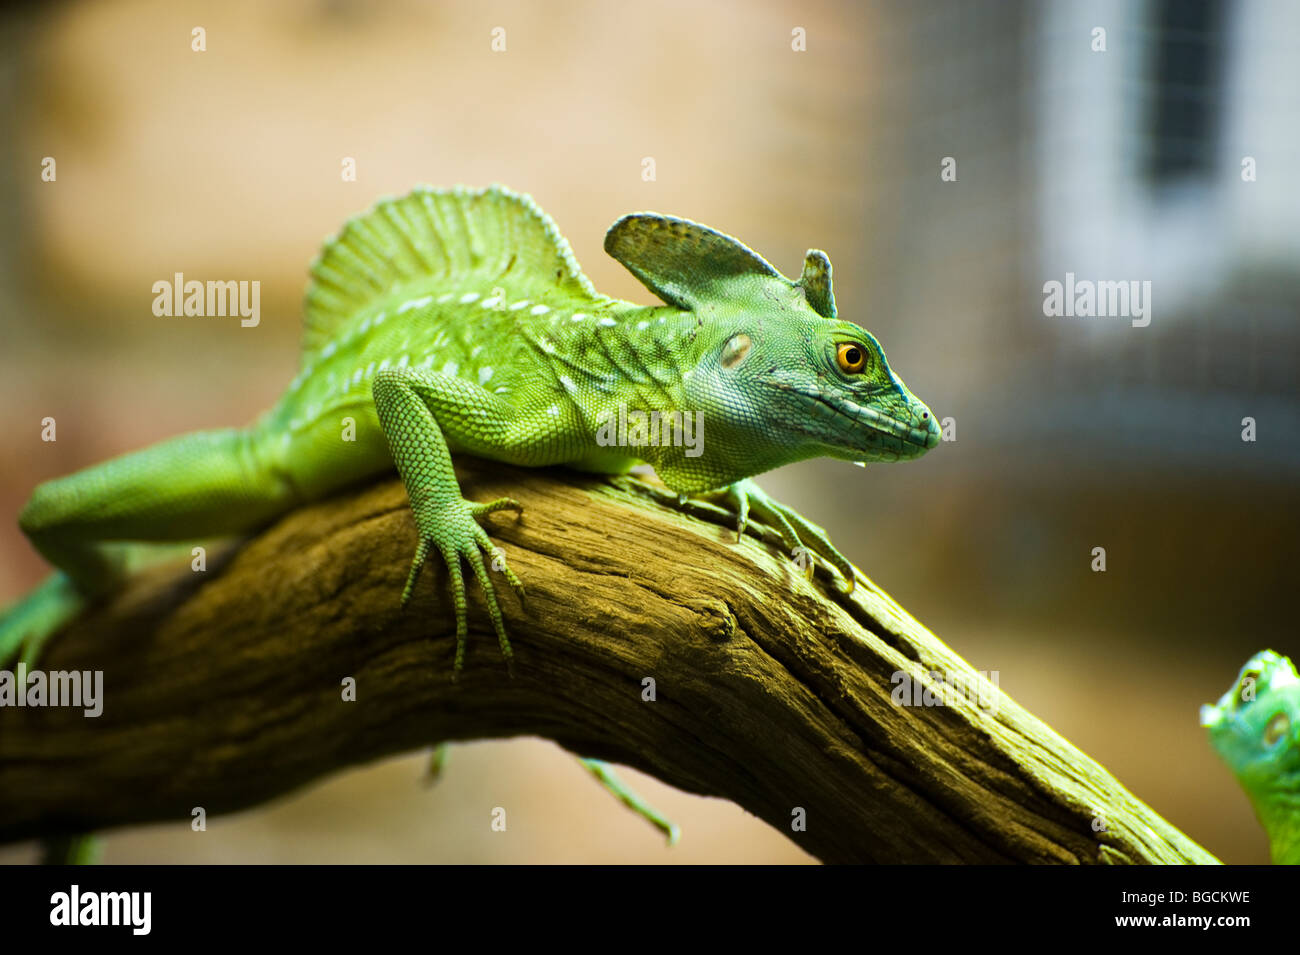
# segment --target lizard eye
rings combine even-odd
[[[1290,722],[1286,713],[1279,712],[1274,715],[1265,728],[1263,738],[1266,745],[1272,746],[1287,734],[1290,728]]]
[[[864,370],[866,363],[866,353],[863,347],[855,343],[841,343],[837,348],[836,358],[840,370],[848,374],[858,374]]]

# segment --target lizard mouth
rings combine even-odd
[[[911,423],[858,403],[839,393],[781,375],[771,373],[766,380],[772,386],[790,394],[805,412],[802,420],[793,424],[796,429],[819,443],[837,449],[837,455],[852,459],[860,456],[876,460],[901,460],[914,458],[937,446],[942,434],[936,418],[921,404]]]
[[[810,398],[822,407],[852,422],[856,428],[865,428],[873,439],[865,448],[852,447],[852,451],[878,451],[883,449],[895,452],[901,457],[915,457],[939,444],[940,432],[937,423],[927,410],[918,427],[842,397],[816,392],[801,392],[806,398]]]

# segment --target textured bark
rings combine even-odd
[[[686,791],[729,798],[828,862],[1212,863],[1215,859],[1132,796],[1103,769],[993,687],[994,707],[957,699],[944,706],[898,706],[891,675],[971,674],[964,662],[865,578],[851,597],[838,594],[821,570],[810,584],[782,554],[773,533],[761,527],[738,544],[724,512],[704,502],[677,508],[670,497],[633,478],[604,480],[557,471],[519,470],[468,460],[459,463],[465,496],[479,501],[509,494],[523,502],[526,512],[493,514],[485,524],[529,589],[523,606],[495,574],[516,656],[514,678],[506,673],[476,585],[470,583],[471,635],[466,670],[455,684],[450,679],[454,629],[442,566],[426,571],[408,608],[397,604],[416,539],[402,486],[394,480],[299,510],[198,574],[172,564],[143,573],[116,599],[91,611],[49,645],[41,669],[104,670],[104,715],[93,720],[69,708],[0,709],[0,842],[189,817],[195,805],[212,814],[245,809],[346,767],[442,741],[537,734],[576,752],[631,765]],[[356,678],[357,702],[342,701],[343,678]],[[656,701],[642,700],[646,677],[655,682]],[[799,809],[806,815],[806,831],[791,831]],[[1105,819],[1105,831],[1094,831],[1094,811]]]

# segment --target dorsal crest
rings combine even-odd
[[[371,210],[348,221],[336,236],[326,242],[310,270],[311,278],[306,295],[302,359],[304,364],[331,340],[339,328],[372,303],[393,295],[411,297],[470,286],[489,291],[496,284],[506,285],[513,296],[535,298],[556,290],[578,298],[600,299],[553,221],[528,197],[495,184],[483,190],[417,188],[403,197],[382,199]]]

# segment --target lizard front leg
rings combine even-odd
[[[496,594],[483,555],[490,554],[510,585],[523,598],[523,584],[499,555],[477,519],[498,510],[522,511],[522,505],[507,497],[484,503],[469,502],[462,496],[452,463],[447,436],[472,454],[477,449],[500,449],[517,414],[512,406],[482,388],[456,378],[409,369],[389,369],[376,374],[372,389],[379,419],[398,470],[407,489],[419,540],[400,602],[405,606],[430,552],[436,548],[448,567],[457,628],[453,680],[463,667],[468,634],[467,594],[460,560],[466,560],[484,592],[489,614],[508,667],[514,658]]]

